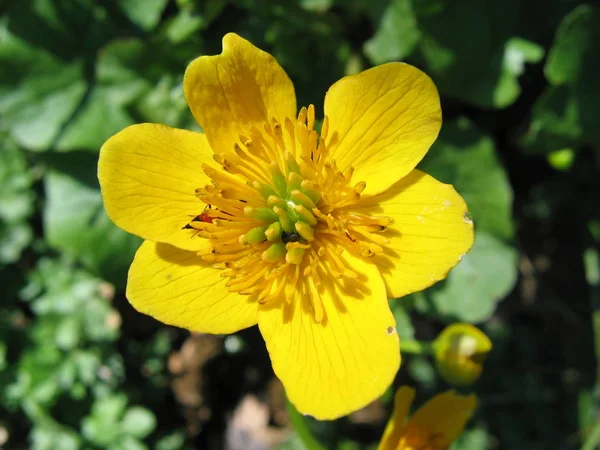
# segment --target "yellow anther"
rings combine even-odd
[[[359,182],[354,185],[354,190],[359,194],[363,192],[366,187],[366,182],[362,181]]]
[[[285,210],[278,206],[274,206],[272,210],[277,215],[282,227],[285,232],[290,233],[294,230],[293,224],[287,214]]]
[[[272,242],[275,241],[279,240],[281,238],[282,230],[281,224],[279,222],[275,222],[270,225],[269,226],[265,232],[265,234],[268,240]]]
[[[307,223],[312,226],[314,226],[317,224],[317,220],[315,217],[305,206],[301,205],[296,205],[294,209],[297,214]]]
[[[287,250],[287,253],[285,258],[288,263],[297,265],[301,264],[303,259],[304,253],[305,250],[301,248],[292,248]]]
[[[308,241],[313,241],[314,239],[314,232],[313,228],[309,225],[305,223],[301,222],[296,222],[295,224],[295,228],[298,233],[299,233],[301,237]]]
[[[299,190],[293,190],[291,193],[292,199],[310,209],[313,209],[317,207],[316,205],[310,197]]]
[[[325,116],[323,119],[321,130],[321,136],[324,140],[327,138],[329,129],[329,120],[328,116]]]
[[[275,195],[270,195],[267,199],[267,204],[272,207],[272,206],[276,206],[285,207],[285,202],[279,197]]]
[[[315,120],[315,108],[313,104],[310,104],[307,111],[307,125],[309,130],[311,130],[314,128]]]

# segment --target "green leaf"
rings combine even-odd
[[[67,65],[57,67],[51,72],[40,74],[31,74],[24,79],[18,88],[11,92],[6,91],[0,109],[4,113],[11,135],[18,144],[30,150],[41,151],[48,150],[61,131],[63,127],[72,116],[83,98],[87,88],[87,83],[83,80],[82,63],[75,62]]]
[[[96,157],[82,153],[72,152],[65,155],[55,155],[51,161],[55,168],[48,171],[44,181],[47,198],[43,213],[43,219],[47,242],[53,247],[75,257],[91,270],[117,286],[123,286],[125,282],[125,275],[141,239],[127,233],[115,226],[105,213],[96,176]]]
[[[535,63],[540,62],[543,58],[545,53],[543,47],[540,46],[530,41],[525,40],[521,38],[511,38],[505,43],[504,62],[504,66],[508,72],[516,76],[522,75],[525,71],[525,63]]]
[[[176,44],[183,42],[194,33],[201,29],[204,24],[204,20],[201,16],[195,15],[186,10],[187,11],[182,11],[176,16],[169,21],[166,30],[167,37],[171,43]]]
[[[57,347],[63,350],[67,350],[75,348],[79,343],[81,336],[80,322],[76,316],[70,316],[63,319],[57,329],[56,334],[56,343]]]
[[[549,53],[545,68],[545,72],[546,76],[551,83],[558,85],[575,81],[578,77],[581,69],[587,62],[587,54],[592,43],[591,39],[593,38],[592,32],[593,28],[597,26],[597,21],[594,20],[594,10],[590,5],[584,4],[579,6],[564,18],[557,31],[555,41]]]
[[[162,13],[166,6],[169,0],[118,0],[117,3],[119,7],[128,18],[135,24],[147,31],[152,30],[159,23]]]
[[[389,61],[400,60],[410,55],[420,40],[421,34],[417,25],[417,20],[413,11],[411,0],[392,0],[385,9],[379,21],[376,34],[369,40],[365,43],[364,48],[365,53],[369,58],[373,64],[380,64]]]
[[[121,423],[121,428],[124,433],[140,439],[144,438],[154,431],[156,424],[156,419],[153,413],[148,409],[138,406],[133,406],[126,411]]]
[[[452,450],[473,450],[471,449],[483,450],[491,448],[490,441],[488,434],[485,429],[479,428],[469,430],[465,431],[452,445],[450,448]]]
[[[512,238],[514,231],[512,212],[512,189],[505,170],[497,157],[494,142],[491,138],[472,126],[466,119],[444,124],[440,137],[419,166],[420,169],[430,174],[442,182],[452,184],[465,200],[475,223],[476,233],[486,232],[505,239]]]
[[[397,332],[401,340],[410,340],[414,339],[415,331],[411,321],[410,315],[406,307],[407,303],[405,298],[401,299],[395,299],[390,301],[390,305],[396,322],[396,326]]]
[[[490,0],[466,0],[458,2],[447,2],[445,7],[433,14],[429,11],[418,18],[423,37],[420,49],[426,64],[426,70],[433,79],[440,91],[445,94],[481,107],[503,108],[513,103],[520,93],[518,78],[523,72],[523,62],[538,62],[541,58],[542,48],[523,39],[514,39],[520,10],[525,7],[517,0],[510,0],[501,3]]]
[[[583,140],[583,131],[580,121],[580,111],[576,99],[571,93],[567,86],[550,86],[542,95],[533,106],[530,125],[528,131],[522,138],[522,142],[527,151],[535,153],[548,153],[568,147],[577,147]]]
[[[121,435],[119,424],[119,420],[123,416],[127,403],[127,396],[121,392],[117,394],[112,394],[106,397],[98,399],[93,403],[91,414],[83,418],[82,423],[82,433],[85,438],[98,445],[105,447],[120,441]]]
[[[300,6],[304,9],[308,11],[322,12],[326,11],[332,6],[333,0],[300,0]]]
[[[134,122],[123,106],[111,100],[108,89],[96,86],[90,93],[84,105],[65,130],[56,146],[58,151],[89,150],[97,153],[104,142],[111,136]]]
[[[137,439],[131,436],[124,436],[119,442],[112,446],[107,450],[148,450],[148,447],[144,443]]]
[[[514,248],[507,245],[493,236],[483,232],[477,232],[475,243],[472,249],[450,273],[447,279],[427,291],[424,300],[416,302],[416,306],[421,312],[435,316],[445,321],[480,322],[487,320],[494,312],[497,302],[504,298],[512,289],[516,282],[517,276],[517,254]]]
[[[18,260],[25,247],[31,242],[33,233],[27,220],[33,211],[34,194],[31,188],[33,182],[24,153],[6,139],[0,142],[0,184],[3,188],[0,192],[0,263],[10,263]]]
[[[547,153],[567,148],[577,149],[586,144],[594,145],[600,149],[600,129],[597,125],[600,121],[600,113],[597,106],[600,102],[600,86],[597,81],[600,77],[600,29],[596,26],[600,21],[600,8],[589,5],[580,5],[565,17],[559,27],[545,67],[545,74],[552,85],[544,93],[534,106],[530,127],[522,141],[528,151]],[[597,155],[600,164],[600,150]]]
[[[185,439],[185,435],[181,432],[175,432],[161,438],[156,442],[155,446],[155,450],[180,450],[184,449]]]

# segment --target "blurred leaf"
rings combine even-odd
[[[68,350],[78,346],[81,335],[80,323],[77,317],[72,316],[70,317],[65,317],[61,322],[56,332],[56,345],[63,350]]]
[[[477,232],[475,243],[472,249],[450,273],[447,279],[428,290],[425,297],[415,305],[421,312],[435,316],[445,321],[480,322],[487,320],[495,310],[497,302],[501,300],[512,290],[517,278],[517,254],[514,248],[510,247],[491,235],[483,232]]]
[[[180,450],[184,449],[185,438],[184,434],[180,432],[176,432],[163,437],[158,440],[155,446],[155,450]]]
[[[152,29],[158,24],[163,11],[165,8],[169,0],[117,0],[117,3],[121,9],[131,21],[145,30],[148,31]]]
[[[52,422],[46,421],[39,426],[35,427],[31,435],[32,445],[31,450],[79,450],[82,444],[81,439],[75,432],[67,428]]]
[[[475,223],[476,234],[486,232],[508,240],[513,236],[514,228],[512,217],[512,204],[513,196],[511,186],[506,173],[496,155],[494,142],[491,138],[475,128],[466,119],[444,125],[440,136],[419,166],[420,169],[430,174],[442,182],[452,184],[465,200]]]
[[[111,136],[134,122],[123,106],[111,100],[108,89],[96,86],[90,93],[81,109],[65,130],[57,144],[56,149],[63,151],[78,150],[83,149],[98,152],[102,144]]]
[[[126,435],[117,443],[109,448],[109,450],[148,450],[148,448],[145,444],[134,437]]]
[[[500,3],[490,0],[467,0],[458,2],[449,2],[436,14],[429,13],[418,19],[423,36],[421,53],[426,63],[426,69],[442,93],[481,107],[503,108],[513,103],[521,92],[517,79],[523,71],[523,62],[537,62],[541,59],[542,48],[523,39],[514,39],[518,19],[522,4],[516,0]],[[505,14],[508,9],[512,14]]]
[[[593,27],[597,26],[597,21],[594,20],[594,15],[593,8],[589,5],[584,4],[579,6],[564,18],[557,31],[554,44],[549,53],[545,68],[545,72],[546,76],[551,83],[557,85],[575,81],[578,77],[580,70],[587,62],[587,54],[591,45],[594,45],[592,31]]]
[[[479,428],[474,428],[476,429],[467,430],[454,442],[450,448],[450,450],[485,450],[491,448],[487,432],[483,429]]]
[[[26,76],[20,84],[19,89],[13,89],[8,86],[0,86],[0,92],[4,95],[0,104],[0,111],[3,115],[12,136],[17,143],[30,150],[41,151],[49,149],[61,131],[63,127],[75,112],[87,89],[87,85],[83,78],[82,63],[75,62],[67,65],[58,65],[51,72],[38,74],[32,73]]]
[[[549,87],[533,106],[530,126],[522,141],[527,150],[540,153],[547,153],[567,147],[576,146],[581,142],[583,132],[580,122],[580,112],[576,101],[565,85],[558,87]]]
[[[392,0],[387,6],[382,15],[379,21],[376,34],[364,44],[364,51],[373,64],[379,64],[390,61],[400,60],[410,55],[417,44],[420,40],[421,34],[417,25],[417,20],[413,11],[411,0]]]
[[[124,433],[133,436],[133,437],[142,439],[154,431],[156,424],[156,419],[153,413],[145,408],[137,406],[133,406],[126,411],[121,423],[121,427]]]
[[[300,0],[300,4],[302,8],[306,10],[311,11],[323,12],[327,10],[332,6],[333,0]]]
[[[96,159],[90,155],[72,152],[52,159],[52,164],[57,168],[49,170],[44,180],[47,199],[43,214],[44,226],[47,241],[51,246],[74,256],[101,277],[119,286],[123,286],[125,282],[125,275],[135,252],[142,240],[125,232],[115,226],[105,213],[96,176]]]
[[[600,29],[596,26],[600,19],[600,8],[585,4],[577,7],[563,19],[559,27],[545,66],[545,75],[552,84],[535,104],[530,127],[523,140],[528,150],[546,153],[566,148],[576,148],[584,144],[592,144],[600,149],[600,130],[598,126],[600,115],[597,106],[600,102],[600,86],[597,81],[600,77]],[[600,164],[600,150],[597,158]]]
[[[180,43],[186,40],[188,37],[202,28],[204,21],[201,16],[195,15],[186,10],[182,11],[168,22],[166,34],[170,42],[174,44]]]
[[[120,419],[123,415],[127,404],[127,396],[119,392],[119,394],[112,394],[104,398],[97,399],[93,404],[91,414],[83,418],[82,423],[82,432],[83,436],[98,445],[105,447],[118,442],[121,436],[121,431],[118,425]]]
[[[310,450],[304,443],[300,437],[295,433],[290,437],[290,438],[278,446],[277,445],[276,450]]]
[[[32,214],[34,205],[34,195],[31,187],[33,180],[24,153],[6,139],[0,142],[0,184],[3,188],[0,192],[0,264],[13,262],[19,259],[24,248],[32,241],[32,231],[30,226],[27,222],[28,217]]]
[[[109,10],[102,2],[94,0],[6,0],[6,16],[12,32],[21,39],[28,42],[33,46],[53,54],[58,58],[64,61],[82,57],[92,58],[96,52],[113,34],[125,31],[122,25],[118,29]],[[85,35],[85,39],[80,38]]]
[[[525,71],[525,63],[535,63],[540,62],[543,58],[545,53],[543,47],[540,46],[530,41],[525,40],[521,38],[510,38],[506,43],[504,57],[504,67],[511,73],[516,76],[522,75]]]
[[[396,322],[396,326],[397,332],[402,342],[403,339],[410,340],[414,339],[415,333],[414,328],[411,321],[410,315],[406,308],[406,298],[401,299],[390,300],[390,305]]]
[[[425,389],[432,389],[436,383],[436,371],[430,359],[424,356],[412,356],[408,361],[407,367],[409,375],[413,378]]]

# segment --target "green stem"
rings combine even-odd
[[[307,449],[312,450],[326,450],[313,436],[303,415],[286,399],[288,413],[295,432]]]
[[[401,340],[400,345],[401,353],[420,354],[429,355],[433,354],[433,343],[424,341],[412,340]]]

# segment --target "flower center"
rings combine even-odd
[[[261,130],[254,127],[250,129],[249,136],[241,135],[230,152],[215,154],[214,158],[223,170],[204,165],[203,170],[213,183],[195,191],[198,198],[208,206],[184,228],[195,230],[196,235],[212,240],[210,249],[200,253],[203,259],[224,270],[223,275],[230,278],[228,285],[230,290],[241,294],[256,295],[259,302],[266,302],[279,296],[286,288],[292,288],[302,278],[309,277],[318,289],[321,276],[331,275],[337,278],[354,278],[358,276],[340,255],[345,248],[360,256],[368,257],[383,253],[382,245],[389,241],[381,235],[392,222],[389,218],[368,216],[351,212],[351,206],[357,203],[366,185],[363,181],[350,186],[353,167],[341,171],[334,160],[329,160],[325,143],[328,131],[328,117],[324,118],[320,137],[314,129],[315,109],[311,104],[308,109],[302,108],[295,123],[287,117],[282,125],[274,119]],[[313,304],[313,312],[317,322],[323,319],[323,305]]]

